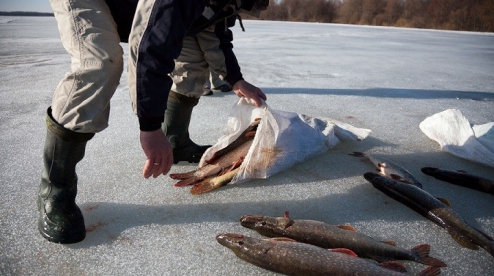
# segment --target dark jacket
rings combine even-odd
[[[163,121],[167,103],[168,94],[172,85],[172,81],[168,75],[174,68],[174,61],[180,54],[184,37],[192,29],[196,32],[200,32],[206,28],[223,20],[228,16],[227,23],[232,26],[236,23],[232,11],[226,13],[224,7],[228,7],[230,0],[218,0],[214,1],[204,0],[157,0],[153,7],[147,28],[142,37],[138,50],[139,57],[136,66],[137,113],[141,131],[151,131],[160,128]],[[117,25],[121,42],[127,42],[131,30],[133,18],[137,7],[138,0],[106,0]],[[233,84],[242,78],[237,60],[232,50],[233,46],[231,42],[233,38],[230,30],[215,32],[219,36],[227,67],[227,81]],[[214,17],[204,21],[205,7],[210,7],[209,11],[214,10]]]

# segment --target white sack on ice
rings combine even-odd
[[[200,166],[218,150],[225,147],[237,138],[249,124],[257,118],[261,118],[253,143],[232,183],[242,182],[253,179],[266,178],[325,152],[342,141],[359,141],[365,139],[371,131],[367,129],[358,128],[332,119],[313,117],[296,113],[270,109],[265,103],[261,107],[257,107],[248,99],[242,98],[232,107],[227,125],[226,135],[220,137],[217,143],[206,151],[201,160]]]
[[[482,125],[476,125],[472,126],[459,110],[453,109],[449,109],[442,112],[432,115],[421,122],[419,126],[423,133],[440,144],[441,149],[456,156],[489,166],[494,167],[494,122],[487,123]]]

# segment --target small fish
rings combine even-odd
[[[361,152],[355,152],[349,155],[359,157],[363,157],[367,159],[371,162],[376,166],[378,172],[383,175],[398,181],[406,183],[412,184],[422,189],[422,184],[408,171],[399,165],[392,161],[382,156],[378,155],[365,154]]]
[[[432,266],[445,267],[445,263],[435,258],[429,257],[430,246],[427,244],[420,245],[408,250],[397,247],[391,242],[382,242],[374,239],[366,235],[356,232],[356,229],[349,225],[340,225],[336,226],[313,220],[293,220],[289,218],[289,213],[286,211],[284,217],[273,217],[253,215],[246,215],[241,217],[240,222],[242,226],[252,229],[265,236],[270,237],[285,237],[324,248],[346,248],[351,250],[361,257],[373,259],[380,262],[396,260],[408,260],[417,262]]]
[[[491,237],[469,225],[460,215],[442,200],[436,198],[425,191],[415,186],[397,181],[372,172],[364,173],[364,178],[371,183],[376,188],[392,198],[402,203],[438,225],[446,229],[455,241],[462,246],[477,251],[479,247],[483,248],[494,257],[494,241]]]
[[[420,170],[425,174],[432,176],[437,179],[461,186],[492,194],[494,195],[494,180],[483,178],[479,176],[473,175],[463,171],[456,171],[448,170],[432,167],[424,167]]]
[[[406,269],[404,265],[397,262],[391,262],[379,264],[356,256],[351,250],[345,249],[324,249],[320,247],[309,244],[299,242],[286,238],[259,239],[237,234],[229,233],[217,234],[216,240],[222,245],[230,249],[241,259],[248,262],[265,269],[289,275],[301,275],[305,276],[316,275],[361,275],[376,276],[397,275],[401,276],[406,275]],[[428,267],[422,271],[417,275],[437,275],[441,272],[439,267]]]
[[[194,171],[183,173],[169,174],[171,179],[181,180],[174,184],[175,187],[182,187],[197,184],[196,187],[201,182],[211,176],[219,176],[232,171],[240,166],[249,150],[254,138],[259,122],[258,120],[251,123],[237,139],[224,148],[215,153],[210,159],[206,161],[206,165]]]

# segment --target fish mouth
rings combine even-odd
[[[381,175],[377,173],[372,172],[368,172],[363,175],[366,180],[370,182],[374,182],[372,181],[377,177],[381,177]]]
[[[425,167],[421,168],[421,170],[424,174],[429,175],[431,175],[438,171],[438,169],[437,168],[429,167]]]
[[[264,220],[263,216],[247,215],[245,215],[240,218],[240,224],[244,227],[252,229],[255,228],[256,225],[260,225],[265,224],[265,220]]]
[[[221,233],[216,236],[216,240],[222,245],[229,248],[232,248],[234,244],[238,244],[242,243],[242,242],[245,237],[244,235],[232,233]]]

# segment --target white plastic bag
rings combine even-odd
[[[359,141],[364,139],[369,135],[370,130],[357,128],[347,124],[325,118],[317,118],[295,113],[271,109],[264,103],[262,107],[256,107],[253,102],[242,97],[232,108],[227,124],[226,135],[220,137],[217,143],[205,152],[201,160],[200,167],[217,151],[225,147],[237,138],[250,123],[259,118],[261,119],[253,143],[238,172],[231,183],[238,183],[253,179],[266,178],[323,153],[343,140]]]
[[[476,125],[472,126],[459,110],[453,109],[449,109],[433,115],[423,120],[419,126],[423,133],[440,145],[441,149],[456,156],[489,166],[494,167],[494,123],[492,122],[481,125]]]

